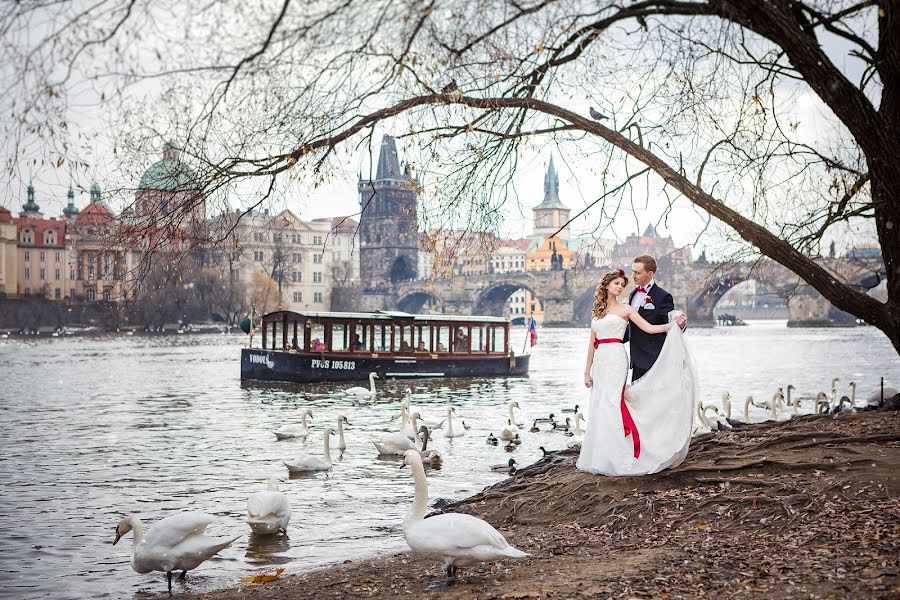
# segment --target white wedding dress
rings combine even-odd
[[[676,326],[669,330],[659,357],[651,369],[640,379],[625,388],[629,365],[623,343],[601,343],[596,348],[591,369],[593,385],[590,391],[589,412],[581,451],[576,465],[579,469],[600,475],[627,476],[655,473],[680,464],[687,455],[692,431],[697,379],[696,372],[681,330]],[[602,318],[592,320],[591,325],[598,340],[622,339],[629,322],[617,315],[609,314]]]

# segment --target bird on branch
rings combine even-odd
[[[591,106],[589,110],[590,115],[594,120],[601,121],[609,118],[605,115],[604,115]]]
[[[457,83],[454,78],[453,80],[442,88],[441,94],[448,94],[452,93],[458,89]]]

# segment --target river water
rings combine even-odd
[[[0,340],[0,482],[0,596],[12,598],[167,598],[164,574],[137,575],[129,566],[131,535],[111,546],[117,520],[126,513],[138,513],[148,526],[174,511],[199,510],[216,515],[221,521],[207,530],[214,534],[244,534],[234,545],[188,574],[188,582],[173,584],[175,595],[234,585],[240,576],[282,565],[292,573],[405,548],[399,522],[411,501],[413,488],[408,470],[399,471],[397,460],[379,460],[370,440],[391,427],[404,388],[414,388],[413,404],[429,420],[437,420],[450,402],[471,428],[464,437],[446,441],[438,430],[433,445],[445,456],[444,468],[428,472],[431,498],[459,499],[503,478],[488,467],[512,457],[525,466],[541,456],[539,446],[561,448],[567,439],[559,433],[524,434],[524,443],[512,453],[484,443],[488,432],[497,433],[506,418],[506,402],[517,399],[525,422],[586,400],[581,378],[588,330],[541,329],[528,379],[381,381],[376,403],[356,406],[336,393],[350,385],[264,386],[240,385],[239,348],[246,338],[236,335],[114,336]],[[699,367],[701,399],[714,402],[727,389],[741,406],[744,396],[770,397],[777,386],[793,383],[803,396],[830,389],[832,377],[841,377],[840,394],[851,380],[858,382],[861,398],[874,389],[882,375],[895,387],[900,383],[900,360],[886,338],[874,329],[786,329],[784,321],[758,321],[747,327],[689,330],[688,339]],[[294,507],[288,535],[265,540],[251,537],[243,521],[248,494],[264,488],[269,476],[277,479]],[[348,417],[347,444],[330,473],[291,479],[281,461],[303,452],[322,453],[322,425],[334,423],[339,413]],[[306,441],[276,441],[270,430],[295,421],[304,406],[314,409],[313,432]],[[525,341],[525,329],[517,329],[513,339]],[[762,410],[752,409],[755,420],[766,418]]]

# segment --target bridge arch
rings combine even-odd
[[[594,302],[595,287],[590,287],[577,296],[574,304],[573,317],[575,322],[582,323],[586,325],[590,323]]]
[[[533,297],[543,300],[543,294],[539,293],[531,286],[526,283],[512,280],[503,280],[492,283],[481,291],[476,298],[472,308],[472,315],[503,316],[504,307],[512,294],[519,290],[527,290]]]
[[[436,306],[442,305],[441,299],[433,293],[424,289],[414,289],[405,291],[405,292],[396,303],[397,311],[406,312],[412,314],[417,314],[428,304]]]

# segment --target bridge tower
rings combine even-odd
[[[417,231],[417,192],[420,184],[411,174],[408,168],[401,170],[395,140],[392,136],[386,135],[382,139],[375,177],[369,181],[361,178],[358,183],[361,209],[360,226],[360,277],[364,293],[384,293],[392,284],[417,278],[418,260]]]
[[[544,197],[542,202],[533,208],[533,237],[542,239],[549,237],[558,231],[562,225],[568,222],[571,210],[563,204],[559,197],[559,180],[552,156],[545,176],[544,187]],[[570,240],[570,229],[568,225],[557,234],[557,238],[564,240]]]

